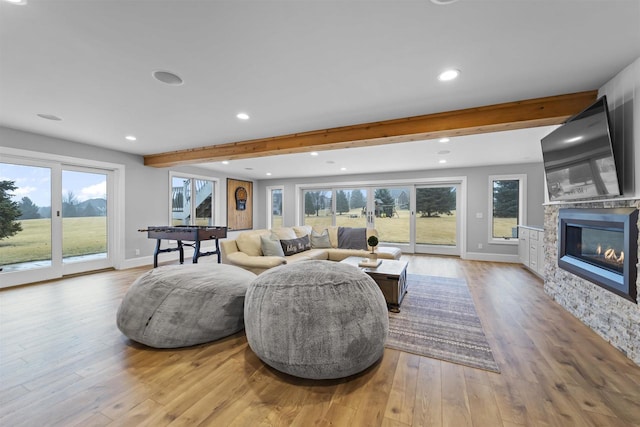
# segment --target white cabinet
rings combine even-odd
[[[525,226],[519,226],[518,234],[519,238],[519,259],[522,264],[541,277],[544,275],[544,231],[538,228]]]
[[[538,268],[537,272],[543,279],[545,274],[545,258],[544,235],[544,231],[539,231],[538,234],[539,238],[538,255]]]
[[[520,225],[518,234],[519,238],[519,253],[518,251],[520,262],[526,266],[529,266],[530,257],[529,252],[529,229],[521,226]]]

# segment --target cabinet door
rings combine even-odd
[[[519,258],[520,262],[526,266],[529,266],[529,257],[530,259],[529,250],[529,229],[524,228],[519,226],[519,246],[518,250]]]
[[[529,260],[529,266],[532,270],[537,271],[538,269],[538,249],[539,247],[537,239],[531,239],[531,234],[537,234],[537,231],[530,231]]]
[[[545,247],[544,242],[544,231],[538,231],[538,269],[537,271],[540,276],[544,277],[544,268],[545,264],[544,247]]]

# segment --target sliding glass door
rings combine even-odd
[[[365,188],[341,188],[335,190],[335,225],[343,227],[367,227],[367,200],[368,190]]]
[[[318,228],[328,227],[334,225],[333,210],[333,189],[314,189],[312,190],[303,190],[302,197],[303,195],[303,224],[312,226]]]
[[[462,247],[460,240],[463,219],[457,213],[461,211],[463,201],[460,195],[464,184],[464,177],[445,181],[441,180],[430,183],[398,185],[361,185],[356,187],[308,188],[301,190],[303,214],[300,223],[317,227],[341,226],[346,227],[361,227],[376,228],[381,244],[398,247],[405,253],[427,253],[451,255],[461,255]]]
[[[416,252],[460,255],[458,240],[460,222],[457,214],[459,211],[458,204],[459,184],[453,184],[416,186],[415,247]]]
[[[53,264],[54,250],[59,253],[59,246],[53,245],[52,202],[52,167],[43,163],[23,161],[19,163],[0,163],[0,203],[2,207],[2,218],[0,222],[0,268],[3,274],[16,273],[42,280],[58,276],[61,269]]]
[[[373,193],[373,197],[370,201],[370,210],[372,213],[372,226],[377,230],[379,238],[382,243],[389,243],[400,247],[404,250],[408,250],[411,243],[411,214],[412,186],[404,186],[400,187],[392,186],[374,188]]]
[[[65,167],[62,172],[62,261],[64,265],[84,262],[99,262],[108,258],[108,195],[107,184],[109,176],[107,172],[84,168],[75,168]]]
[[[112,249],[114,212],[108,201],[114,171],[64,165],[59,162],[3,156],[0,162],[0,177],[2,216],[0,223],[0,265],[1,287],[46,280],[70,274],[112,267],[114,263]]]

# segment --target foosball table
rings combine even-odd
[[[219,226],[187,226],[179,225],[177,226],[150,226],[145,229],[139,231],[148,233],[148,238],[157,240],[156,247],[154,253],[154,269],[158,264],[158,254],[168,252],[179,251],[180,264],[184,264],[184,246],[189,246],[194,248],[193,263],[197,263],[199,257],[213,255],[217,255],[217,262],[221,263],[221,255],[219,245],[219,239],[227,237],[227,227]],[[215,240],[215,251],[200,252],[201,242],[206,240]],[[162,240],[173,240],[177,241],[177,247],[161,249],[161,244]]]

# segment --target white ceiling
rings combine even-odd
[[[462,0],[443,7],[426,0],[331,1],[327,0],[268,1],[142,0],[29,0],[21,6],[0,1],[0,125],[137,154],[148,154],[527,99],[597,89],[640,55],[640,0]],[[295,176],[362,172],[368,170],[361,160],[382,159],[390,170],[401,170],[539,161],[539,140],[549,129],[452,139],[446,148],[434,141],[325,152],[313,160],[306,154],[235,161],[228,165],[212,164],[205,166],[262,179],[265,173],[289,168]],[[173,71],[185,79],[182,86],[169,86],[152,79],[153,70]],[[451,66],[463,71],[458,81],[439,83],[437,73]],[[441,150],[449,150],[447,165],[433,164]],[[42,119],[37,114],[59,115],[61,122]],[[242,110],[252,117],[244,122],[234,116]],[[123,138],[132,134],[139,138],[133,143]]]

